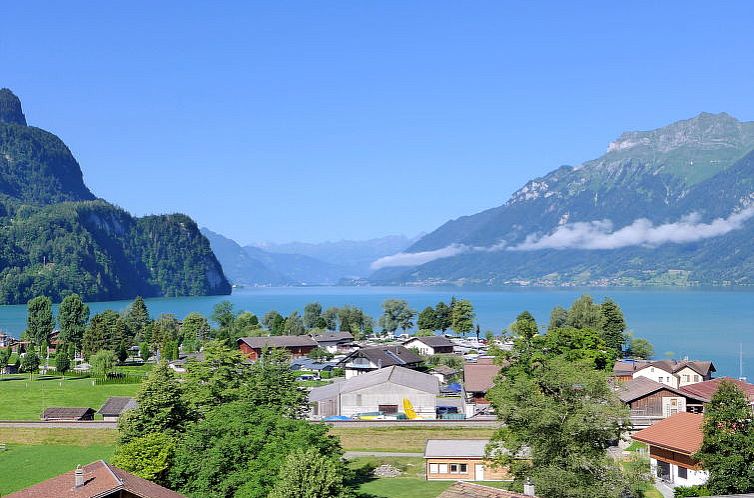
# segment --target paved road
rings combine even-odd
[[[459,428],[499,428],[500,422],[496,420],[471,420],[394,420],[360,421],[334,421],[324,422],[334,427],[343,428],[385,427],[432,427],[436,428],[440,427]]]
[[[422,458],[424,453],[416,452],[383,452],[375,451],[377,452],[369,451],[347,451],[343,454],[345,458],[349,459],[361,457],[368,457],[372,456],[377,457],[417,457]]]
[[[34,421],[0,421],[0,428],[57,428],[80,429],[117,429],[117,422],[112,422],[97,421],[89,422],[56,422]]]

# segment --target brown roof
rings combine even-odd
[[[124,412],[131,409],[136,408],[137,404],[135,399],[132,397],[109,397],[100,409],[99,413],[104,416],[119,416]]]
[[[702,427],[703,415],[685,412],[681,412],[657,422],[649,427],[642,430],[633,435],[633,439],[655,446],[660,447],[688,455],[692,455],[698,451],[702,443],[703,438]]]
[[[613,369],[613,375],[618,376],[628,376],[633,375],[633,373],[649,365],[652,362],[648,360],[619,360],[615,362]]]
[[[709,402],[723,380],[731,381],[745,393],[750,402],[754,402],[754,385],[744,381],[727,377],[722,377],[681,387],[679,391],[687,395],[692,396],[705,402]]]
[[[467,392],[486,392],[492,387],[495,378],[501,369],[498,365],[482,363],[470,363],[464,365],[464,387]]]
[[[379,347],[362,348],[352,353],[338,363],[344,364],[354,357],[363,357],[378,365],[382,368],[390,366],[401,366],[417,364],[422,362],[422,358],[410,350],[402,346],[383,346]]]
[[[264,349],[265,347],[276,348],[303,347],[317,347],[318,345],[316,341],[310,337],[301,335],[303,336],[280,336],[258,337],[245,337],[238,339],[238,343],[243,342],[253,349]]]
[[[100,460],[83,467],[84,475],[84,485],[76,488],[73,470],[12,494],[6,496],[6,498],[104,498],[122,490],[126,491],[140,498],[185,498],[185,496],[131,474]]]
[[[415,336],[403,342],[404,345],[409,342],[415,339],[430,347],[452,347],[455,345],[449,340],[443,336]]]
[[[532,497],[510,491],[505,490],[468,482],[461,481],[457,481],[445,491],[436,498],[532,498]]]
[[[684,360],[679,361],[675,360],[658,360],[643,366],[643,368],[650,366],[658,368],[670,373],[675,373],[687,367],[701,375],[705,376],[712,372],[717,371],[711,361],[706,361]],[[640,366],[637,371],[643,369]]]
[[[642,376],[635,378],[620,384],[618,388],[619,398],[626,404],[663,389],[667,390],[680,396],[688,397],[696,399],[701,399],[693,394],[682,392],[682,389],[676,389],[672,387],[652,380]]]
[[[96,412],[92,408],[84,407],[52,407],[44,410],[42,415],[42,419],[52,419],[75,420],[79,420],[90,414],[92,415]]]

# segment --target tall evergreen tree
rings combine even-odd
[[[127,310],[126,310],[124,318],[127,326],[134,337],[136,342],[140,342],[145,340],[146,329],[151,322],[151,318],[148,309],[144,300],[141,296],[137,296]]]
[[[314,302],[306,305],[304,309],[303,321],[306,328],[308,330],[315,328],[322,328],[322,305],[318,302]]]
[[[59,309],[58,318],[60,329],[59,342],[63,344],[74,344],[77,349],[81,349],[83,337],[90,314],[89,308],[77,294],[72,294],[65,297],[62,302]]]
[[[27,327],[26,331],[27,337],[35,346],[39,347],[43,342],[47,340],[54,328],[54,323],[52,311],[52,302],[47,296],[39,296],[32,299],[28,302]]]
[[[452,308],[451,315],[451,328],[457,333],[461,334],[465,337],[467,333],[471,332],[474,327],[474,322],[475,314],[473,306],[470,301],[463,299],[455,302]]]
[[[426,307],[419,313],[417,323],[419,330],[425,330],[434,331],[439,329],[437,316],[434,308],[430,306]]]
[[[621,309],[615,302],[608,298],[600,305],[602,318],[601,322],[603,337],[607,346],[615,350],[620,354],[623,350],[624,343],[626,342],[626,338],[625,334],[626,326],[625,318]]]
[[[707,488],[714,494],[737,494],[754,492],[754,423],[751,405],[744,392],[734,383],[728,380],[723,380],[704,410],[703,435],[702,445],[695,457],[709,473]]]
[[[442,300],[436,304],[434,311],[436,319],[436,328],[442,331],[444,333],[452,326],[451,308],[446,304]]]

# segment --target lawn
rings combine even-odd
[[[74,444],[34,444],[22,445],[8,442],[6,451],[0,452],[0,494],[6,494],[24,488],[73,469],[79,464],[84,465],[100,459],[107,459],[111,457],[113,450],[113,444],[92,444],[88,445]],[[87,436],[88,430],[80,430],[81,436]]]
[[[338,436],[345,450],[358,451],[411,452],[423,452],[426,444],[427,439],[481,439],[490,438],[495,432],[495,428],[467,428],[457,427],[453,428],[437,427],[387,427],[347,428],[337,427],[330,430],[331,434]]]
[[[452,484],[452,481],[427,481],[424,477],[424,464],[422,458],[391,457],[367,457],[350,460],[349,466],[356,472],[359,483],[359,491],[362,496],[372,498],[401,498],[405,497],[418,498],[435,498]],[[382,464],[389,464],[399,469],[404,473],[400,476],[393,478],[376,478],[371,475],[372,470]],[[502,482],[485,482],[481,484],[496,487],[504,488],[509,484]]]
[[[0,420],[39,420],[41,414],[45,408],[54,406],[67,407],[90,407],[98,410],[109,396],[133,396],[139,388],[139,384],[125,384],[93,385],[93,379],[71,377],[63,379],[57,377],[30,380],[25,376],[1,376],[0,381]]]

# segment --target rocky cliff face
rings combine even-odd
[[[17,96],[13,92],[6,88],[2,88],[0,91],[0,123],[15,124],[25,126],[27,125],[26,120],[21,107],[21,103]]]

